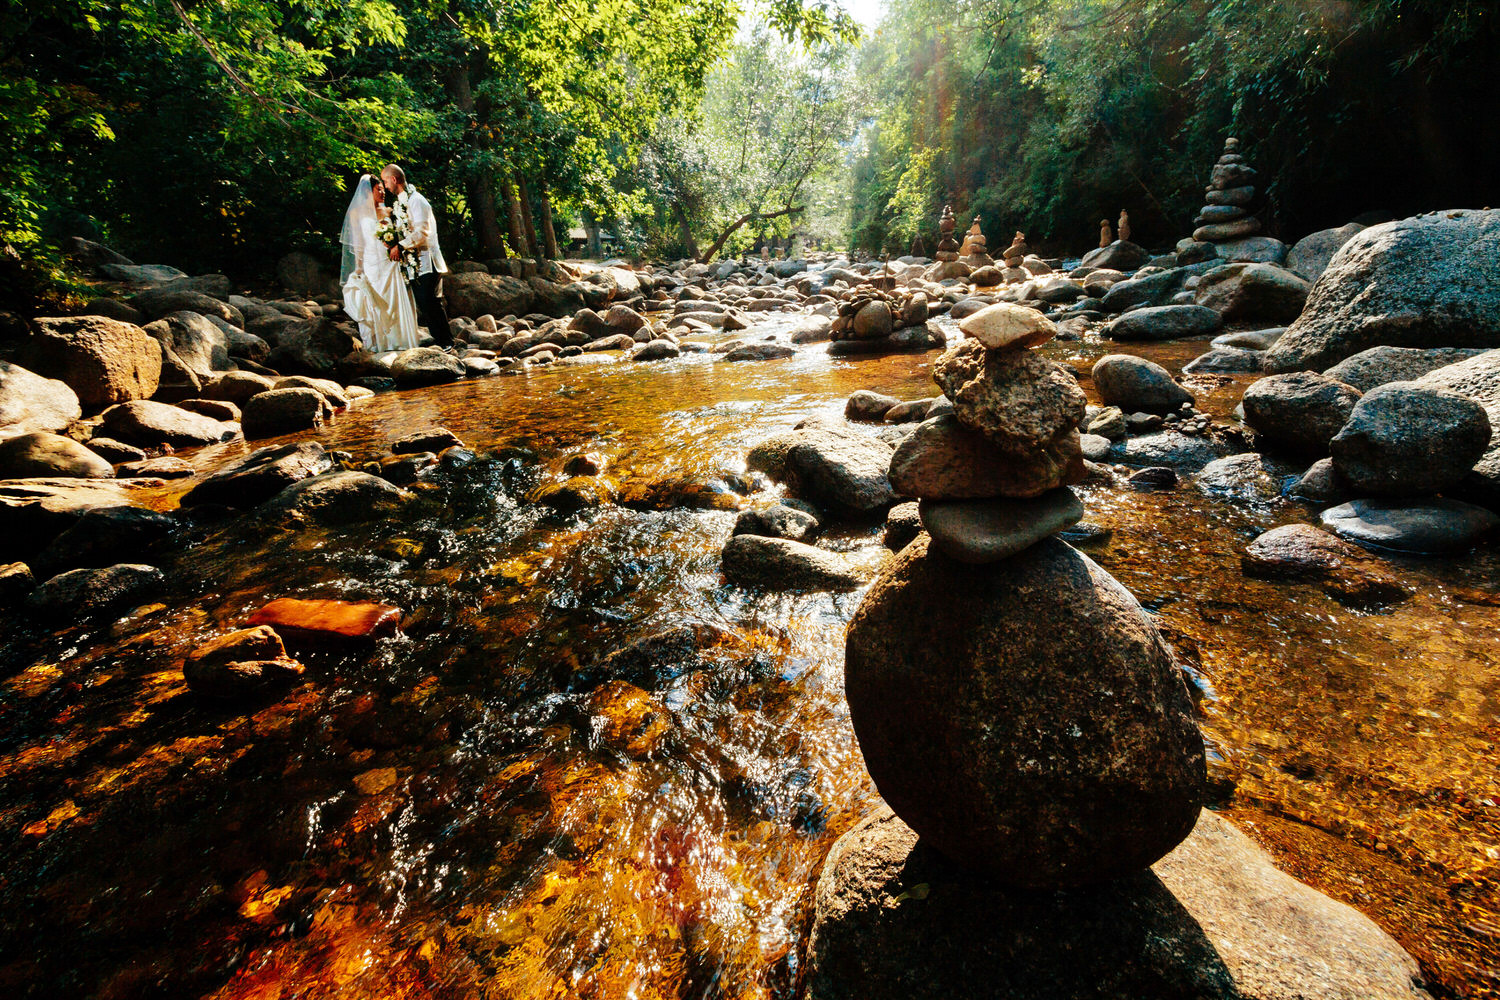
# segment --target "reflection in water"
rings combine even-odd
[[[431,479],[399,520],[330,530],[233,523],[167,566],[172,592],[116,623],[48,634],[18,624],[2,642],[10,677],[0,689],[0,821],[5,825],[1,978],[13,995],[198,996],[791,997],[815,876],[827,847],[875,801],[843,710],[842,630],[860,595],[764,596],[724,585],[717,566],[732,510],[602,508],[569,520],[545,515],[523,499],[579,450],[601,454],[614,484],[691,483],[735,506],[747,447],[813,413],[837,414],[854,388],[927,397],[932,354],[831,361],[816,347],[785,361],[727,364],[699,355],[661,363],[567,367],[378,397],[340,416],[320,439],[365,461],[408,432],[446,425],[485,457]],[[1261,529],[1304,515],[1294,508],[1237,509],[1194,491],[1138,493],[1089,488],[1090,517],[1114,529],[1114,542],[1094,554],[1151,608],[1218,695],[1207,707],[1217,781],[1241,817],[1286,816],[1344,836],[1355,867],[1365,849],[1399,860],[1410,881],[1389,889],[1329,886],[1375,916],[1444,977],[1463,983],[1497,956],[1497,939],[1465,929],[1495,927],[1497,679],[1493,557],[1404,568],[1419,595],[1383,615],[1353,614],[1311,587],[1246,580],[1238,572],[1238,550]],[[185,695],[179,661],[200,639],[236,626],[270,597],[374,599],[406,608],[405,633],[370,656],[306,657],[312,681],[276,702],[221,708]],[[1223,378],[1194,386],[1217,413],[1233,407],[1239,385]],[[1073,342],[1047,348],[1082,371],[1106,348]],[[204,470],[249,450],[239,442],[185,456]],[[843,529],[835,544],[874,553],[878,527]],[[1175,370],[1203,345],[1153,345],[1151,355]],[[1412,901],[1447,896],[1431,913]],[[180,483],[154,498],[170,508]]]

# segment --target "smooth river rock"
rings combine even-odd
[[[1447,348],[1424,349],[1377,346],[1361,352],[1330,368],[1323,374],[1365,392],[1390,382],[1415,380],[1434,371],[1484,353],[1483,349]]]
[[[1132,595],[1092,561],[1057,539],[1047,539],[1003,561],[977,567],[952,560],[921,536],[900,552],[873,584],[847,629],[845,683],[851,718],[868,769],[885,800],[936,849],[957,863],[1016,888],[1051,888],[1105,881],[1146,867],[1175,847],[1191,830],[1204,794],[1205,756],[1186,687],[1169,649]]]
[[[183,496],[180,502],[183,507],[206,502],[242,508],[252,507],[272,497],[294,483],[327,472],[333,468],[333,460],[322,444],[315,442],[298,442],[289,444],[261,448],[239,461],[214,473]]]
[[[1165,413],[1177,411],[1183,403],[1194,403],[1193,395],[1174,380],[1166,369],[1152,361],[1132,355],[1111,354],[1098,360],[1091,371],[1094,386],[1104,404],[1118,407],[1125,412],[1142,412]]]
[[[922,524],[931,536],[933,545],[942,553],[963,563],[984,564],[1002,560],[1080,521],[1084,514],[1084,507],[1072,490],[1061,486],[1031,499],[998,499],[967,501],[924,501],[919,505]]]
[[[733,583],[776,590],[803,591],[845,591],[855,589],[864,582],[863,576],[843,555],[788,539],[749,534],[731,536],[722,553],[722,565],[725,576]]]
[[[1318,582],[1331,597],[1353,606],[1370,606],[1402,600],[1411,592],[1377,559],[1358,547],[1314,526],[1300,523],[1279,526],[1258,536],[1246,549],[1241,561],[1243,575],[1264,579]]]
[[[1104,336],[1117,341],[1157,341],[1174,339],[1206,337],[1222,328],[1223,320],[1219,313],[1202,305],[1188,304],[1178,304],[1148,307],[1132,310],[1112,321],[1103,331]]]
[[[1321,516],[1322,524],[1341,537],[1363,544],[1407,553],[1437,555],[1465,551],[1500,526],[1500,517],[1484,508],[1450,499],[1434,498],[1418,502],[1395,500],[1359,499],[1325,510]]]
[[[1344,426],[1360,397],[1359,390],[1324,375],[1310,372],[1299,372],[1266,377],[1247,387],[1242,399],[1246,420],[1272,448],[1312,456],[1327,455],[1330,441]]]

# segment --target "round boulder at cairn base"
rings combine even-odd
[[[1324,375],[1311,372],[1298,372],[1262,378],[1248,387],[1242,399],[1246,420],[1272,448],[1310,456],[1328,455],[1329,442],[1343,428],[1360,397],[1359,390]]]
[[[1206,1000],[1428,1000],[1416,961],[1367,917],[1276,870],[1268,854],[1226,820],[1204,810],[1187,839],[1150,869],[1087,889],[1037,893],[1009,892],[950,862],[884,806],[835,842],[817,880],[815,907],[807,953],[806,1000],[1162,1000],[1167,997]]]
[[[1342,430],[1329,442],[1335,469],[1357,494],[1408,496],[1444,492],[1462,482],[1485,451],[1493,433],[1486,411],[1480,404],[1452,391],[1410,382],[1393,382],[1374,388],[1359,400]]]
[[[1165,855],[1191,831],[1204,794],[1205,754],[1181,671],[1144,610],[1108,573],[1061,541],[1049,538],[1003,561],[975,567],[949,559],[921,536],[899,553],[873,584],[847,630],[845,684],[852,722],[868,769],[885,800],[926,842],[953,861],[1010,887],[1046,889],[1100,882],[1138,871]]]
[[[36,319],[36,334],[25,342],[23,349],[26,363],[34,371],[43,376],[62,380],[74,389],[82,406],[92,412],[117,403],[151,397],[157,390],[162,368],[162,352],[160,344],[137,325],[97,316]]]
[[[1370,347],[1381,345],[1417,348],[1448,347],[1500,347],[1500,210],[1441,211],[1371,227],[1356,234],[1338,250],[1310,293],[1305,310],[1268,354],[1267,371],[1323,370]]]
[[[1092,372],[1094,386],[1104,404],[1118,407],[1125,413],[1139,412],[1162,413],[1175,412],[1185,403],[1192,404],[1195,400],[1191,393],[1175,381],[1166,369],[1152,361],[1135,356],[1114,354],[1105,356],[1095,363]]]

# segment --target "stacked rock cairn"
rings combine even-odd
[[[1114,240],[1109,220],[1105,219],[1100,221],[1100,235],[1099,248],[1107,248]]]
[[[1204,746],[1181,670],[1150,618],[1121,583],[1055,535],[1082,517],[1082,504],[1068,487],[1084,475],[1078,440],[1086,399],[1071,373],[1033,349],[1055,335],[1055,326],[1036,310],[1001,302],[966,318],[960,326],[965,337],[934,364],[934,378],[953,410],[928,420],[902,442],[893,456],[888,479],[897,493],[917,497],[923,528],[874,581],[848,627],[844,684],[853,726],[869,772],[894,815],[955,869],[987,879],[1000,893],[1046,891],[1096,884],[1143,872],[1191,833],[1203,802],[1206,777]],[[834,937],[826,922],[842,917],[821,900],[814,948]],[[892,822],[879,812],[864,824]],[[845,837],[858,844],[862,827]]]
[[[1131,230],[1129,217],[1127,211],[1122,208],[1118,220],[1118,239],[1122,241],[1129,241],[1131,234]]]
[[[928,280],[940,281],[952,278],[966,278],[969,273],[969,267],[958,260],[960,247],[953,234],[956,228],[956,222],[950,206],[945,206],[939,221],[939,241],[935,255],[937,262],[927,272]]]
[[[961,252],[961,260],[972,269],[988,266],[993,266],[994,262],[987,252],[987,241],[981,229],[979,216],[976,215],[966,236]]]
[[[1026,241],[1024,233],[1017,231],[1014,235],[1013,241],[1002,253],[1002,261],[1005,271],[1004,275],[1007,281],[1025,280],[1030,276],[1023,266],[1024,258],[1032,252]]]
[[[1217,243],[1253,236],[1261,230],[1261,222],[1250,214],[1247,207],[1254,199],[1257,171],[1247,163],[1239,151],[1239,139],[1231,137],[1226,139],[1223,152],[1214,167],[1206,193],[1206,203],[1194,221],[1196,228],[1192,236],[1195,241]]]

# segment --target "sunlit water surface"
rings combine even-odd
[[[7,627],[0,705],[0,983],[9,995],[132,997],[789,997],[796,993],[815,876],[828,847],[875,802],[842,702],[842,632],[861,595],[765,595],[726,585],[717,558],[745,492],[742,457],[751,444],[814,413],[836,416],[855,388],[930,397],[933,354],[835,360],[814,344],[787,361],[725,363],[700,355],[667,362],[567,367],[375,397],[340,415],[318,438],[365,461],[410,432],[445,425],[482,455],[476,463],[428,479],[399,519],[330,530],[234,525],[168,563],[170,593],[119,621],[51,633],[19,621]],[[1219,803],[1275,850],[1281,863],[1369,913],[1422,958],[1435,982],[1473,996],[1492,986],[1500,939],[1494,882],[1500,851],[1496,756],[1500,638],[1493,555],[1401,566],[1418,596],[1382,614],[1352,613],[1313,587],[1243,579],[1238,566],[1244,543],[1269,526],[1309,516],[1295,505],[1231,506],[1186,485],[1169,493],[1086,487],[1089,516],[1115,532],[1093,555],[1138,595],[1211,688],[1204,706]],[[277,701],[217,708],[186,693],[180,660],[201,639],[238,626],[266,600],[284,595],[384,601],[406,609],[404,632],[369,655],[308,657],[309,681]],[[601,454],[621,496],[659,498],[559,519],[525,500],[580,451]],[[838,528],[826,544],[881,560],[878,524]],[[684,629],[665,654],[604,665],[610,653],[670,628]],[[1209,409],[1227,414],[1247,378],[1193,382]],[[1055,342],[1047,352],[1085,372],[1104,345]],[[1141,350],[1175,370],[1205,346],[1177,343]],[[206,471],[249,451],[239,442],[184,456]],[[784,328],[792,318],[769,317],[755,334]],[[180,484],[152,498],[170,508]]]

